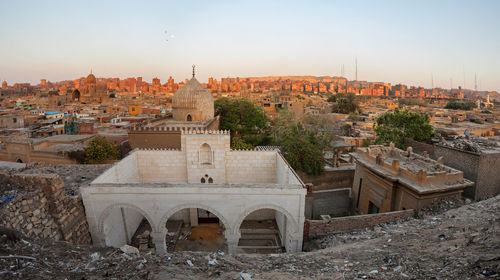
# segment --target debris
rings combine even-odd
[[[194,265],[191,260],[187,260],[186,262],[189,266],[193,267]]]
[[[244,272],[240,273],[240,278],[238,279],[243,280],[251,280],[252,278],[250,274],[248,273],[242,273]]]
[[[120,250],[126,254],[139,254],[139,250],[135,247],[134,247],[126,244],[121,247],[120,246]]]

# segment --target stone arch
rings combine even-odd
[[[235,234],[240,235],[240,227],[245,218],[253,212],[258,210],[265,209],[270,209],[275,210],[280,212],[286,216],[288,221],[292,224],[293,232],[296,232],[298,228],[297,226],[298,224],[291,213],[282,207],[277,205],[271,204],[263,204],[259,205],[253,206],[249,208],[246,208],[242,215],[239,216],[238,219],[234,225],[233,232]]]
[[[200,163],[203,164],[211,164],[212,162],[212,151],[211,146],[207,143],[203,143],[200,147],[199,154],[200,152]]]
[[[117,207],[121,207],[133,209],[137,211],[143,215],[151,226],[152,230],[156,228],[156,223],[155,225],[154,221],[147,212],[136,206],[132,204],[126,203],[116,203],[118,204],[113,204],[104,209],[99,217],[98,230],[99,233],[103,233],[104,229],[104,222],[109,214],[110,214],[111,210]]]
[[[159,224],[157,226],[157,230],[160,232],[164,232],[166,235],[166,223],[171,216],[177,212],[184,209],[191,208],[198,208],[209,211],[218,217],[220,221],[222,221],[223,224],[227,233],[232,232],[231,224],[229,222],[224,215],[220,212],[212,207],[202,204],[194,202],[192,203],[188,203],[182,204],[168,210],[165,214],[161,219]]]

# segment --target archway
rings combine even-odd
[[[23,162],[19,157],[19,160],[18,158],[16,162],[19,163],[23,163]]]
[[[166,241],[167,251],[205,251],[214,252],[220,250],[227,251],[227,244],[225,236],[227,228],[226,227],[227,221],[213,210],[208,210],[205,208],[193,208],[185,207],[176,211],[164,219],[164,225],[166,228]]]
[[[289,220],[286,213],[283,213],[282,211],[270,208],[262,208],[251,211],[238,223],[238,230],[241,235],[238,244],[238,250],[247,253],[280,253],[286,251],[285,247],[289,232],[291,231],[291,224],[295,223]]]
[[[187,116],[187,121],[192,121],[192,117],[189,113]]]
[[[101,218],[100,229],[103,235],[105,245],[118,248],[126,244],[133,246],[144,252],[153,251],[155,247],[151,234],[155,228],[150,219],[142,210],[134,206],[122,205],[115,205],[117,206],[112,206],[104,211]]]

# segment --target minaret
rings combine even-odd
[[[192,67],[193,71],[192,69],[192,78],[195,78],[195,66],[193,63]]]
[[[358,78],[358,74],[357,61],[357,57],[355,57],[355,79],[357,82]]]

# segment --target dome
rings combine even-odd
[[[211,93],[193,77],[189,82],[178,90],[177,90],[172,99],[172,108],[174,120],[183,121],[198,121],[212,119],[214,116],[214,101]]]
[[[89,84],[96,84],[96,78],[93,74],[89,74],[86,79],[86,83]]]

